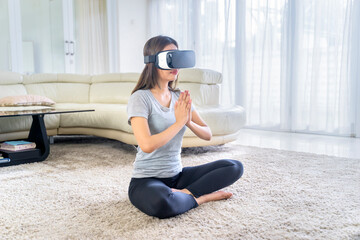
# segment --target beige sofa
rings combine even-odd
[[[45,96],[56,102],[55,109],[92,109],[96,111],[82,113],[49,115],[45,115],[45,124],[49,136],[67,134],[80,134],[93,135],[118,140],[125,143],[137,145],[131,128],[127,122],[127,114],[126,109],[129,96],[139,77],[140,73],[125,73],[94,75],[62,74],[42,74],[24,75],[7,72],[0,72],[0,98],[8,96],[23,95],[28,94]],[[239,131],[245,123],[245,110],[240,106],[223,106],[219,104],[220,85],[222,81],[222,75],[215,71],[203,69],[184,69],[180,71],[178,87],[182,90],[188,89],[192,96],[195,107],[211,129],[213,134],[211,141],[205,141],[198,138],[187,128],[183,142],[183,147],[190,147],[223,144],[235,140],[238,136]],[[26,138],[31,124],[31,117],[0,118],[0,141]]]

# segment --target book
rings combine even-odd
[[[3,163],[7,163],[11,161],[10,158],[3,158],[1,159],[0,160],[0,164]]]
[[[32,149],[36,147],[36,145],[34,142],[22,141],[6,141],[0,145],[0,149],[2,150],[19,151],[19,150]]]
[[[16,141],[8,141],[4,142],[4,144],[15,145],[21,145],[33,143],[34,142],[31,142],[23,140],[20,140]]]

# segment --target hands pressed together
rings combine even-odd
[[[182,125],[189,124],[191,121],[192,116],[191,115],[191,106],[192,102],[189,91],[187,89],[185,92],[181,92],[177,102],[176,102],[174,107],[175,113],[176,122],[178,122],[182,124]]]

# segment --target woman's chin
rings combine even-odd
[[[173,76],[175,77],[169,78],[169,82],[170,80],[171,82],[176,80],[177,78],[177,76]]]

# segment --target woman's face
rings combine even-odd
[[[159,78],[159,81],[167,81],[167,82],[176,80],[179,71],[178,69],[174,69],[166,70],[157,69]],[[174,50],[178,50],[177,49],[176,45],[172,44],[170,44],[166,46],[162,51]]]

